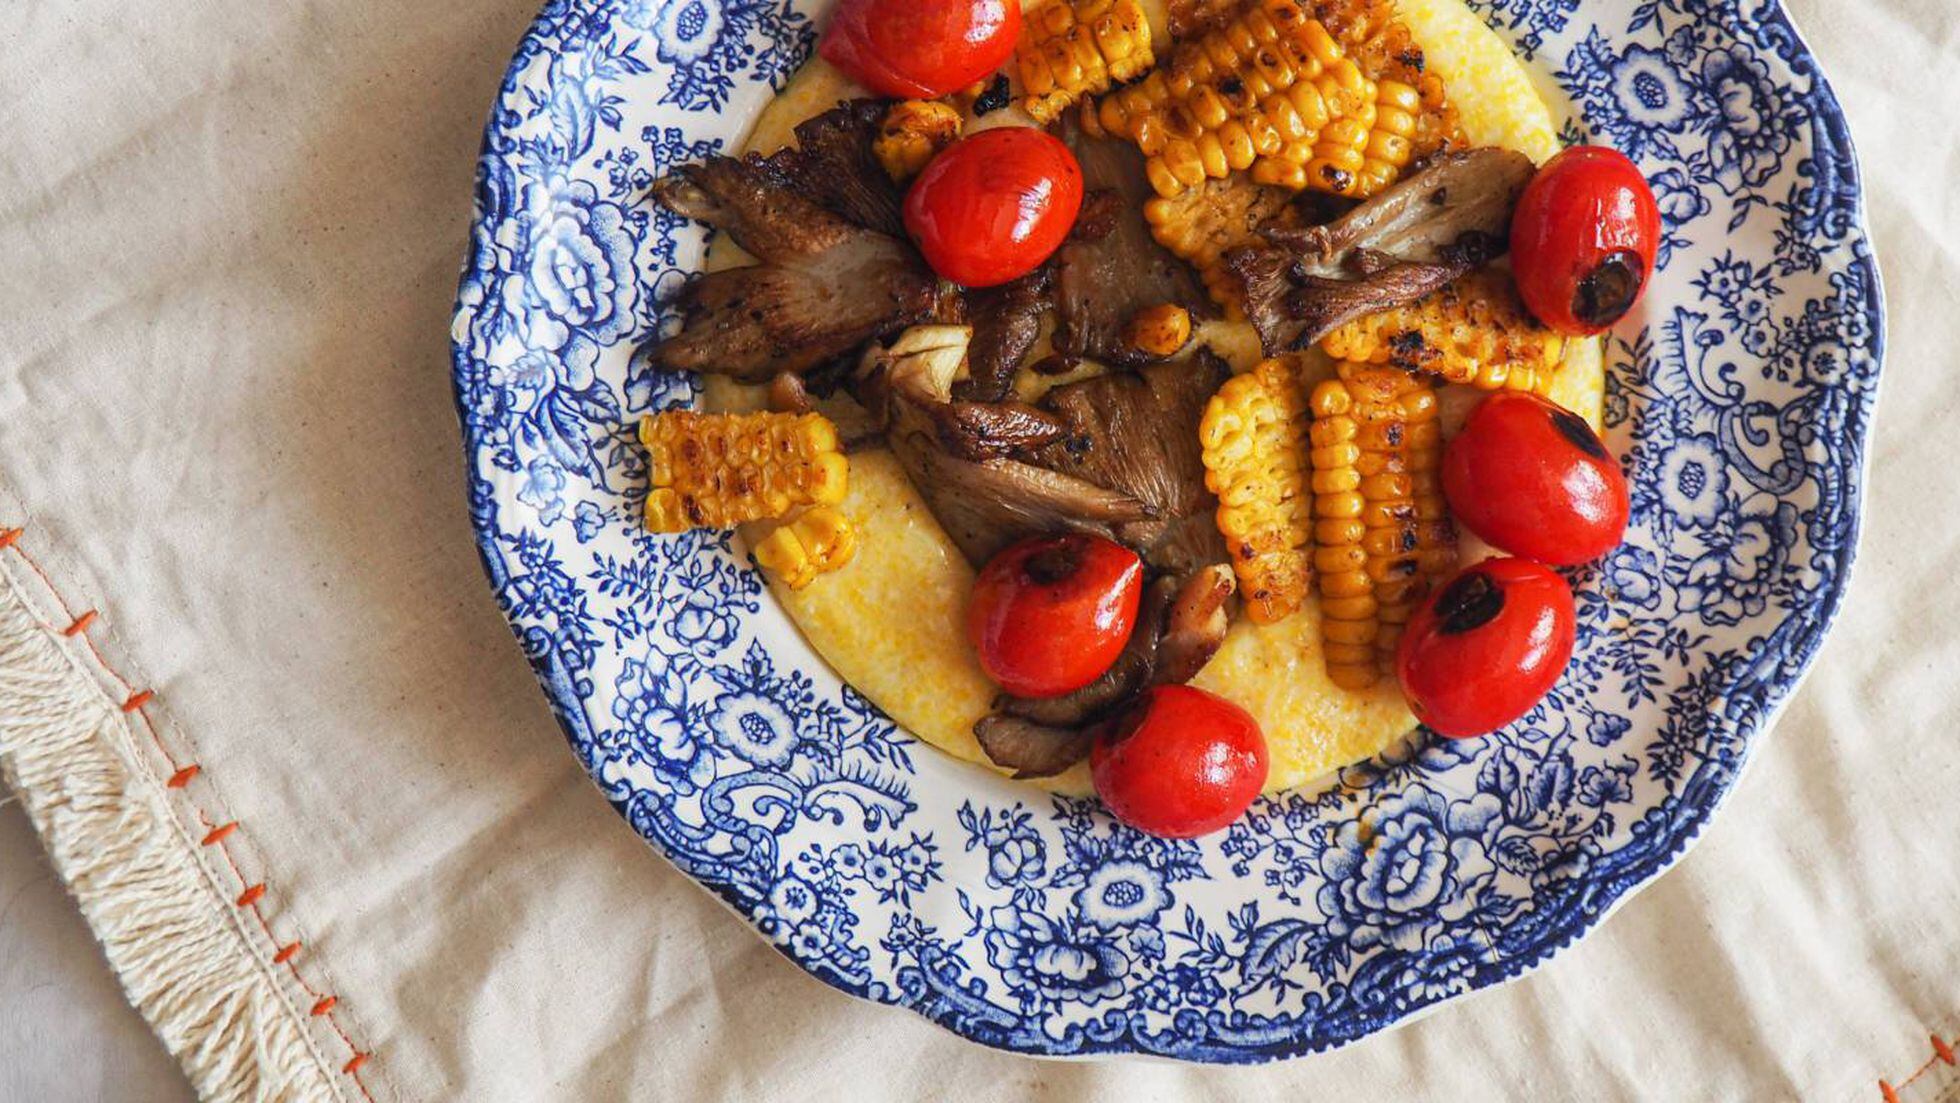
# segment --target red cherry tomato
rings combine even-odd
[[[1561,152],[1540,168],[1523,193],[1514,212],[1510,241],[1512,264],[1524,303],[1544,324],[1560,332],[1579,335],[1600,333],[1624,316],[1640,296],[1654,267],[1660,236],[1660,216],[1654,194],[1636,166],[1624,155],[1605,146],[1577,146]]]
[[[1458,738],[1491,732],[1510,723],[1527,713],[1557,682],[1572,655],[1576,629],[1573,597],[1567,583],[1549,568],[1520,558],[1492,558],[1462,571],[1430,596],[1408,623],[1398,649],[1397,668],[1402,687],[1418,720],[1444,736]]]
[[[897,98],[934,99],[965,88],[995,72],[1012,56],[1020,30],[1022,15],[1019,0],[841,0],[819,47],[820,55],[858,82],[883,95]]]
[[[1091,777],[1100,799],[1119,820],[1145,832],[1171,838],[1192,838],[1223,829],[1239,818],[1264,787],[1270,766],[1267,745],[1259,726],[1243,708],[1208,692],[1181,684],[1155,687],[1097,738],[1091,753]]]
[[[1453,516],[1474,534],[1506,552],[1556,566],[1577,565],[1600,557],[1622,542],[1630,513],[1629,489],[1620,465],[1582,418],[1534,394],[1506,391],[1483,400],[1445,450],[1443,488]]]
[[[1144,573],[1137,554],[1107,539],[1082,533],[1027,539],[1000,552],[979,572],[968,613],[968,630],[984,672],[1007,692],[1022,697],[1058,697],[1087,685],[1107,671],[1126,645],[1137,619]]]
[[[1032,127],[1004,127],[987,130],[958,141],[933,159],[910,190],[904,205],[905,226],[937,274],[968,287],[993,286],[1013,280],[1039,267],[1062,243],[1073,226],[1083,201],[1083,178],[1075,156],[1059,139]]]

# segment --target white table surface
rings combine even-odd
[[[1960,586],[1949,573],[1960,527],[1947,522],[1939,540],[1926,539],[1927,524],[1960,513],[1960,498],[1936,470],[1935,449],[1900,434],[1928,423],[1927,411],[1899,409],[1897,375],[1921,371],[1953,372],[1960,359],[1955,345],[1918,339],[1902,326],[1940,324],[1958,333],[1950,318],[1960,287],[1951,243],[1960,165],[1952,132],[1960,116],[1960,23],[1953,0],[1881,0],[1854,6],[1796,0],[1791,5],[1845,101],[1868,174],[1892,307],[1894,343],[1881,412],[1876,477],[1865,549],[1847,613],[1822,661],[1855,664],[1858,648],[1881,645],[1898,617],[1955,613]],[[19,808],[0,806],[0,1100],[108,1100],[169,1101],[191,1098],[189,1086],[140,1018],[128,1008],[81,918],[52,874]],[[1832,746],[1832,728],[1851,739],[1874,739],[1909,729],[1924,742],[1919,768],[1952,768],[1951,713],[1927,704],[1952,684],[1935,662],[1951,662],[1953,636],[1942,634],[1942,648],[1908,669],[1873,671],[1863,683],[1844,678],[1800,693],[1766,755],[1759,759],[1688,866],[1736,861],[1764,843],[1767,830],[1801,831],[1806,789],[1825,784],[1797,755]],[[1704,1046],[1714,1039],[1744,1060],[1750,1047],[1775,1045],[1748,1029],[1776,996],[1775,953],[1738,954],[1702,922],[1709,887],[1673,874],[1633,904],[1676,923],[1675,969],[1721,968],[1726,953],[1736,975],[1694,1006],[1671,1009]],[[508,51],[530,17],[533,0],[495,0],[458,6],[453,18],[471,23],[446,57],[421,62],[471,67],[477,104],[445,100],[439,107],[463,132],[445,153],[458,161],[442,178],[465,185],[476,125]],[[1642,948],[1620,944],[1652,929],[1615,921],[1524,986],[1538,986],[1540,1008],[1612,979]],[[1916,1038],[1855,1038],[1848,1047],[1869,1061],[1845,1081],[1867,1086],[1918,1061],[1924,1034]],[[1853,886],[1852,892],[1923,891],[1927,909],[1958,907],[1953,865],[1934,864],[1918,884]],[[1915,610],[1873,579],[1937,564],[1946,567]],[[1870,822],[1889,816],[1884,787],[1836,780],[1840,805]],[[1900,944],[1896,959],[1845,963],[1847,985],[1863,976],[1902,979],[1917,968],[1910,944]],[[771,974],[769,991],[828,1003],[837,1016],[863,1015],[871,1030],[891,1020]],[[302,5],[252,7],[253,20],[300,22],[317,16]],[[43,66],[100,64],[88,39],[76,38],[70,56],[38,59]],[[421,205],[429,218],[455,218],[457,197],[444,194]],[[1855,898],[1818,901],[1831,915],[1855,917],[1861,907]],[[525,676],[514,650],[502,639],[481,644],[505,651],[512,678]],[[469,618],[470,631],[502,636],[493,616]],[[1368,1058],[1370,1042],[1337,1059],[1349,1071]],[[698,1016],[702,1032],[726,1022],[710,1006]],[[1954,978],[1947,1015],[1960,1017],[1960,978]],[[1315,1061],[1307,1061],[1293,1083],[1312,1085]],[[1051,1077],[1037,1070],[1022,1087],[1036,1088]],[[460,259],[465,228],[459,221],[452,235]],[[336,104],[339,126],[360,115]],[[0,34],[0,69],[14,63]],[[439,319],[446,311],[427,305],[414,314]],[[536,738],[556,741],[557,733],[541,726]],[[1800,1089],[1787,1083],[1772,1086],[1780,1096]],[[337,47],[367,49],[372,38]]]

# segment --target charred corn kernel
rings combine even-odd
[[[890,177],[896,182],[904,183],[918,175],[937,153],[959,138],[964,123],[960,111],[944,101],[906,100],[893,105],[887,112],[873,143],[873,152]]]
[[[1454,539],[1447,520],[1421,518],[1417,499],[1433,496],[1440,511],[1441,494],[1434,474],[1442,460],[1437,401],[1428,385],[1400,370],[1342,363],[1337,378],[1316,386],[1309,403],[1314,420],[1307,434],[1312,447],[1315,498],[1314,559],[1320,585],[1327,667],[1331,679],[1345,688],[1365,688],[1390,669],[1402,627],[1431,581],[1454,564]]]
[[[1040,123],[1049,123],[1083,96],[1098,94],[1149,71],[1155,63],[1149,24],[1141,0],[1047,0],[1024,14],[1025,28],[1016,46],[1016,66],[1025,95],[1023,108]]]
[[[1214,28],[1236,15],[1244,0],[1168,0],[1166,13],[1169,31],[1172,37],[1179,39]]]
[[[1124,344],[1144,355],[1156,359],[1166,359],[1174,355],[1188,343],[1193,328],[1189,311],[1171,302],[1142,308],[1131,317],[1124,332]]]
[[[1211,21],[1205,33],[1179,41],[1164,63],[1142,80],[1102,97],[1090,113],[1092,132],[1130,138],[1146,156],[1146,176],[1161,198],[1174,199],[1202,183],[1245,171],[1255,184],[1294,190],[1309,188],[1362,198],[1390,184],[1413,159],[1462,139],[1437,78],[1424,73],[1422,55],[1386,0],[1315,0],[1310,9],[1297,0],[1242,0],[1232,17]]]
[[[1256,623],[1272,623],[1300,609],[1310,583],[1309,543],[1312,535],[1304,437],[1306,413],[1296,359],[1273,359],[1227,382],[1209,402],[1198,427],[1207,484],[1220,501],[1215,520],[1226,542],[1248,617]]]
[[[1337,598],[1323,596],[1321,607],[1324,619],[1347,621],[1366,621],[1376,617],[1379,605],[1372,593],[1355,597]]]
[[[840,450],[836,427],[819,413],[706,414],[681,409],[648,416],[641,421],[640,438],[648,454],[652,486],[646,504],[646,523],[655,532],[678,532],[698,527],[727,528],[744,522],[785,516],[799,506],[841,502],[847,486],[848,462]]]
[[[819,506],[808,510],[789,523],[778,528],[755,546],[754,553],[757,563],[793,590],[805,589],[819,575],[840,569],[852,559],[857,548],[857,536],[854,528],[840,511],[830,506]]]
[[[1537,322],[1523,307],[1510,276],[1499,269],[1483,269],[1463,277],[1415,303],[1360,318],[1335,329],[1322,340],[1324,351],[1337,359],[1397,367],[1406,371],[1430,373],[1450,383],[1467,384],[1488,390],[1514,389],[1548,394],[1564,351],[1564,338]]]

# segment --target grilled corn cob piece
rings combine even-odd
[[[1296,0],[1251,0],[1233,21],[1177,46],[1168,62],[1143,81],[1105,97],[1098,104],[1097,121],[1103,130],[1132,139],[1146,155],[1146,173],[1158,194],[1171,198],[1205,181],[1249,169],[1255,182],[1299,188],[1307,185],[1309,174],[1346,157],[1343,150],[1372,128],[1376,90],[1323,25],[1309,17]]]
[[[648,453],[652,488],[646,503],[646,525],[655,532],[678,532],[698,527],[727,528],[749,521],[786,516],[799,505],[835,504],[844,498],[849,463],[840,450],[836,428],[823,415],[774,413],[710,414],[676,410],[643,418],[639,436]]]
[[[1082,96],[1102,93],[1114,85],[1146,73],[1155,63],[1150,27],[1140,0],[1048,0],[1025,14],[1026,27],[1016,47],[1016,67],[1026,95],[1022,105],[1029,114],[1045,126]]]
[[[1396,367],[1411,372],[1431,373],[1450,383],[1467,384],[1486,390],[1527,390],[1546,395],[1553,383],[1565,348],[1565,338],[1541,325],[1525,310],[1508,273],[1487,268],[1465,276],[1415,303],[1356,319],[1332,331],[1322,341],[1323,350],[1336,359]]]
[[[1390,665],[1403,627],[1432,580],[1454,564],[1454,537],[1444,509],[1439,479],[1441,443],[1435,391],[1425,383],[1399,370],[1343,363],[1337,378],[1318,385],[1311,396],[1312,423],[1309,429],[1315,514],[1313,563],[1320,585],[1327,670],[1335,684],[1354,690],[1372,685]]]
[[[964,122],[959,111],[944,101],[906,100],[893,105],[887,112],[873,143],[873,153],[893,181],[903,183],[918,175],[935,155],[960,137]]]
[[[1254,623],[1272,623],[1300,609],[1311,577],[1309,550],[1311,523],[1307,467],[1302,442],[1307,419],[1298,362],[1290,358],[1266,360],[1252,372],[1233,377],[1209,402],[1199,424],[1199,433],[1207,484],[1220,501],[1215,520],[1225,538],[1248,616]]]
[[[1387,0],[1344,0],[1315,5],[1312,14],[1296,0],[1243,0],[1234,18],[1178,45],[1165,63],[1140,82],[1101,98],[1087,123],[1092,131],[1133,139],[1146,156],[1146,170],[1157,194],[1171,199],[1207,180],[1248,171],[1253,182],[1295,190],[1307,187],[1362,198],[1390,184],[1412,160],[1462,138],[1438,77],[1425,73],[1422,55]]]
[[[1285,210],[1290,194],[1279,189],[1256,185],[1240,174],[1224,180],[1210,180],[1173,198],[1153,197],[1143,204],[1143,215],[1155,239],[1169,251],[1197,269],[1213,301],[1232,310],[1232,282],[1220,262],[1224,254],[1234,248],[1258,242],[1257,228]]]
[[[1455,108],[1449,104],[1441,78],[1427,71],[1425,55],[1397,13],[1394,0],[1315,0],[1312,13],[1327,26],[1362,70],[1382,85],[1378,105],[1394,102],[1396,108],[1414,113],[1410,160],[1425,158],[1438,151],[1467,145]],[[1407,90],[1414,91],[1413,108]],[[1384,166],[1372,165],[1378,175]],[[1392,157],[1382,156],[1381,161],[1392,162]]]
[[[819,575],[840,569],[852,559],[857,548],[857,535],[847,518],[832,506],[817,506],[777,529],[755,546],[754,555],[758,565],[780,579],[792,590],[803,590]]]

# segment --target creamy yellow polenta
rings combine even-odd
[[[860,549],[853,563],[797,592],[775,585],[775,595],[812,645],[843,678],[915,735],[961,759],[986,764],[970,728],[987,711],[995,690],[981,672],[965,639],[963,616],[973,574],[888,452],[854,454],[845,511],[860,533]],[[1391,680],[1361,694],[1341,690],[1328,681],[1321,658],[1318,607],[1311,599],[1303,612],[1272,626],[1256,626],[1242,619],[1195,683],[1247,707],[1263,726],[1273,755],[1268,790],[1298,787],[1390,747],[1415,723]],[[1551,113],[1518,60],[1461,0],[1401,0],[1400,8],[1432,71],[1443,77],[1472,143],[1512,147],[1542,162],[1559,149]],[[791,142],[794,125],[864,91],[822,60],[813,59],[759,116],[747,147],[765,153]],[[1603,401],[1603,361],[1597,340],[1572,343],[1553,396],[1597,425]],[[1215,322],[1199,334],[1242,370],[1257,359],[1257,343],[1248,326]],[[758,401],[751,390],[715,377],[706,390],[709,406],[752,409]],[[1061,792],[1087,793],[1086,767],[1041,783]],[[1445,428],[1452,431],[1475,395],[1446,396]],[[742,262],[741,252],[723,241],[711,252],[711,268]]]

